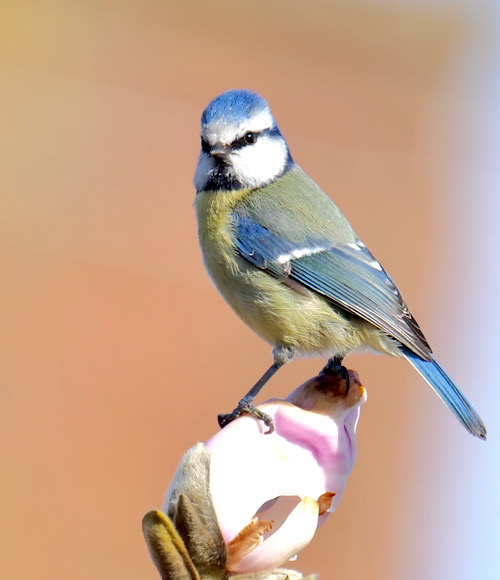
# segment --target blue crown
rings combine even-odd
[[[269,111],[269,107],[266,101],[256,93],[248,90],[231,90],[221,94],[213,99],[202,114],[201,121],[202,125],[207,125],[218,121],[224,118],[225,122],[238,124],[245,120],[250,118],[256,114],[265,110]]]

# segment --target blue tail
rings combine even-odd
[[[430,361],[424,360],[406,347],[401,348],[404,355],[435,391],[438,395],[463,424],[468,431],[474,435],[482,439],[486,439],[486,428],[480,417],[460,390],[454,383],[434,358]]]

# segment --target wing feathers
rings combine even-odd
[[[236,232],[236,245],[240,254],[252,264],[279,278],[287,277],[300,283],[306,288],[322,295],[334,304],[366,320],[400,342],[425,360],[431,360],[431,350],[417,323],[408,310],[407,306],[397,288],[379,263],[362,243],[335,244],[328,240],[317,240],[307,239],[304,243],[298,244],[278,236],[249,217],[236,214],[233,216]]]

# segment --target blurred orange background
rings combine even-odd
[[[0,7],[0,294],[1,322],[0,578],[8,579],[156,579],[142,536],[141,517],[148,509],[162,506],[163,494],[185,450],[217,430],[216,413],[230,410],[270,363],[270,349],[238,320],[212,287],[201,262],[194,215],[192,177],[198,156],[200,112],[216,94],[231,88],[251,88],[267,98],[297,162],[335,199],[361,237],[396,280],[440,360],[478,408],[490,429],[486,445],[468,435],[408,364],[384,357],[350,356],[347,365],[358,370],[369,395],[358,428],[358,460],[339,509],[293,565],[325,579],[500,578],[499,394],[494,363],[498,360],[499,202],[500,53],[495,3],[401,2],[194,1],[185,3],[154,0],[5,2]],[[323,360],[298,360],[273,378],[261,397],[284,396],[323,366]]]

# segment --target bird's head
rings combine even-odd
[[[293,164],[286,142],[280,132],[265,100],[255,93],[247,90],[230,90],[216,97],[203,112],[201,120],[201,152],[193,183],[198,191],[253,189],[267,185],[285,173]]]

